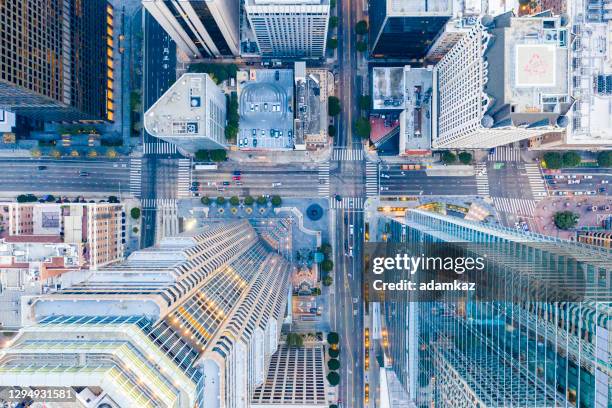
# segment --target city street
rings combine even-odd
[[[426,171],[420,170],[410,170],[402,171],[399,165],[391,165],[388,170],[381,170],[379,175],[380,185],[380,195],[470,195],[477,195],[477,185],[475,176],[429,176]]]

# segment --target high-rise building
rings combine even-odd
[[[0,109],[43,120],[114,120],[114,98],[113,94],[114,68],[113,58],[114,36],[113,26],[114,12],[108,1],[90,1],[68,0],[45,2],[30,0],[9,0],[0,2]]]
[[[56,293],[30,300],[28,323],[4,348],[0,360],[0,384],[8,386],[53,386],[70,387],[84,405],[100,407],[102,403],[123,407],[249,407],[254,390],[265,382],[267,365],[277,348],[288,295],[289,261],[270,250],[246,220],[233,222],[212,222],[199,229],[177,236],[164,238],[158,246],[133,253],[122,263],[101,269],[86,281]]]
[[[490,148],[565,129],[569,121],[566,115],[574,102],[569,89],[569,33],[560,18],[544,16],[534,17],[513,17],[511,12],[493,18],[485,17],[457,42],[435,67],[432,112],[433,121],[432,144],[433,148]]]
[[[373,57],[396,58],[407,61],[416,61],[421,60],[426,56],[427,52],[441,32],[452,14],[452,0],[437,0],[433,1],[419,0],[370,0],[369,5],[370,37],[370,52]]]
[[[225,133],[226,111],[226,97],[221,90],[207,74],[184,74],[145,112],[144,125],[147,132],[154,136],[174,144],[185,152],[192,153],[198,150],[221,149],[226,145]]]
[[[330,6],[328,0],[246,0],[244,7],[248,20],[256,38],[257,44],[262,55],[268,57],[320,58],[325,55]]]
[[[422,210],[412,210],[402,219],[388,220],[389,229],[388,242],[403,243],[416,251],[426,251],[444,243],[466,243],[473,256],[487,256],[486,271],[488,277],[496,276],[505,298],[476,300],[473,295],[463,293],[452,301],[440,300],[408,301],[409,293],[396,291],[387,292],[381,310],[389,341],[385,356],[411,400],[421,407],[502,407],[608,407],[612,401],[612,380],[609,369],[612,346],[609,335],[612,312],[610,305],[611,253],[608,249],[502,227],[491,226]],[[578,300],[525,297],[533,288],[563,288],[578,296]]]
[[[190,0],[186,1],[166,0],[143,0],[143,6],[159,23],[182,50],[191,58],[204,58],[230,56],[239,56],[239,25],[239,1],[213,0]]]

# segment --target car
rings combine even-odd
[[[555,175],[554,178],[557,179],[563,179],[566,177],[563,175]]]
[[[574,174],[570,176],[567,177],[573,179],[577,179],[578,176]]]
[[[47,166],[46,166],[40,165],[42,166],[38,166],[38,170],[47,170]]]
[[[553,176],[551,175],[545,175],[544,178],[548,180],[553,179]]]
[[[224,187],[219,186],[218,188],[217,186],[217,191],[222,192],[226,190]]]
[[[255,104],[255,111],[258,112],[259,110],[259,105],[257,104]]]
[[[239,181],[241,178],[241,176],[239,175],[234,175],[233,177],[232,175],[232,180],[235,181]]]
[[[591,179],[594,177],[591,175],[584,175],[583,178],[586,179]]]
[[[601,193],[605,193],[606,192],[606,188],[605,187],[601,187],[597,190]]]
[[[192,186],[195,186],[196,187],[200,185],[200,182],[194,181],[193,183],[192,181]]]
[[[206,185],[209,186],[216,186],[216,182],[212,182],[208,181],[210,182],[206,182]]]
[[[352,248],[349,248],[348,255],[349,257],[353,257],[353,252]]]
[[[237,182],[235,183],[238,187],[239,186],[243,185],[243,182],[239,181],[235,181]]]
[[[609,180],[605,179],[604,178],[601,182],[601,184],[608,184],[609,182]]]
[[[193,192],[198,191],[198,187],[194,186],[190,187],[189,190]]]
[[[578,191],[574,192],[575,197],[576,196],[580,196],[585,194],[586,193],[581,191]]]
[[[265,112],[266,111],[268,110],[268,103],[264,103],[263,107]]]
[[[585,192],[585,195],[595,195],[598,193],[595,191],[589,191]]]
[[[276,132],[275,138],[279,139],[278,138],[280,137],[280,133],[283,133],[281,132]]]
[[[198,192],[193,192],[192,196],[195,197],[199,197],[200,195],[200,193]]]
[[[239,140],[238,141],[238,147],[243,147],[243,140],[241,139]]]
[[[270,137],[274,137],[275,132],[274,129],[270,129]]]
[[[248,138],[244,138],[243,140],[243,144],[244,146],[248,146]]]
[[[89,176],[89,173],[85,171],[80,171],[79,174],[80,177],[85,177]]]
[[[354,226],[351,224],[349,227],[349,235],[353,235],[354,233]]]
[[[381,186],[380,189],[380,191],[388,191],[389,189],[389,187],[385,186]]]
[[[252,135],[255,136],[257,135],[257,129],[252,129]]]
[[[288,137],[291,138],[292,138],[292,135],[293,133],[290,129],[288,132]]]
[[[568,184],[580,184],[580,180],[568,180]]]
[[[380,176],[381,178],[390,179],[390,175],[385,173],[381,173]]]
[[[274,76],[276,81],[278,81],[280,78],[280,74],[278,70],[276,70]]]
[[[223,186],[229,186],[230,184],[230,182],[228,181],[224,181],[222,182]]]
[[[257,147],[257,139],[253,139],[252,144],[253,142],[253,147]]]
[[[238,176],[242,175],[241,174],[241,171],[239,170],[235,170],[234,172],[233,170],[233,175]]]
[[[262,129],[261,132],[261,136],[265,136],[266,132],[265,134],[265,130]]]
[[[281,131],[283,130],[279,131],[280,136],[283,136],[283,131]]]
[[[279,187],[283,184],[280,182],[274,182],[273,184],[272,182],[272,187]]]
[[[251,103],[250,106],[250,110],[253,111],[254,111],[254,104]]]

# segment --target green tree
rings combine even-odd
[[[356,23],[355,30],[358,35],[363,35],[367,34],[368,30],[368,26],[366,21],[364,20],[360,20],[360,21]]]
[[[328,99],[328,114],[331,116],[337,116],[340,112],[341,111],[339,98],[338,98],[334,96],[330,96]]]
[[[338,25],[338,17],[336,16],[330,16],[329,20],[329,24],[330,28],[336,28]]]
[[[563,163],[564,167],[574,167],[578,166],[581,162],[581,157],[578,153],[573,151],[568,151],[570,152],[565,152],[563,155]]]
[[[336,4],[337,4],[337,0],[330,0],[329,5],[330,3],[330,8],[335,8]]]
[[[220,196],[216,198],[216,203],[219,205],[224,205],[225,203],[225,198],[221,196]]]
[[[210,157],[213,162],[221,162],[226,160],[227,158],[227,151],[223,149],[216,149],[218,150],[214,150],[210,151]]]
[[[598,165],[601,167],[612,167],[612,151],[603,151],[598,154],[597,159]]]
[[[323,278],[322,282],[324,286],[331,286],[333,282],[333,278],[329,275],[327,275]]]
[[[554,213],[554,222],[557,228],[564,230],[568,230],[574,227],[577,223],[579,219],[578,215],[570,211],[563,211]]]
[[[34,202],[38,201],[38,198],[34,195],[30,193],[26,194],[21,194],[16,197],[17,202],[20,203]]]
[[[332,253],[332,246],[328,243],[323,243],[319,249],[319,251],[323,253],[326,259],[330,258]]]
[[[451,164],[456,162],[457,158],[455,154],[449,151],[444,151],[441,158],[443,163],[446,164]]]
[[[141,211],[139,208],[135,207],[130,210],[130,214],[133,219],[137,219],[140,218],[141,212]]]
[[[278,207],[281,206],[282,202],[281,196],[275,195],[271,197],[271,202],[274,207]]]
[[[304,340],[302,335],[298,333],[288,333],[286,338],[287,344],[290,347],[298,347],[298,348],[303,346],[303,340]]]
[[[236,206],[240,204],[240,201],[238,196],[232,196],[229,201],[232,206]]]
[[[327,342],[330,344],[338,344],[339,342],[339,334],[336,332],[329,332],[327,336]]]
[[[224,132],[226,140],[231,143],[234,144],[236,143],[237,137],[239,131],[238,127],[230,123],[228,123],[226,127]]]
[[[370,108],[372,104],[372,99],[370,95],[361,95],[359,98],[359,105],[360,109],[365,110],[371,109]]]
[[[562,167],[563,166],[563,162],[562,158],[560,154],[556,152],[548,152],[543,155],[543,159],[546,165],[546,168],[551,169],[558,169]]]
[[[356,50],[359,52],[366,52],[368,48],[367,43],[364,41],[360,41],[362,40],[356,42]]]
[[[259,196],[256,201],[258,205],[265,205],[267,203],[267,199],[266,197],[262,195],[263,196]]]
[[[361,117],[356,120],[355,125],[355,133],[363,139],[367,139],[370,137],[371,129],[371,125],[369,121],[366,117]]]
[[[338,46],[338,40],[335,38],[329,38],[327,41],[327,48],[331,50],[333,50],[337,48]]]
[[[253,197],[249,195],[244,198],[244,204],[248,206],[249,206],[253,205],[254,201],[255,201]]]
[[[337,133],[337,130],[335,126],[331,125],[329,125],[328,128],[328,133],[330,137],[335,137]]]
[[[339,369],[340,367],[340,363],[338,359],[329,359],[327,363],[329,370],[330,370],[334,371]]]
[[[312,296],[316,296],[321,295],[321,291],[320,288],[316,287],[315,287],[311,289],[311,294]]]
[[[333,268],[333,261],[329,259],[325,259],[325,260],[321,262],[321,268],[323,272],[330,272]]]
[[[468,152],[461,152],[458,154],[458,158],[461,163],[466,165],[471,163],[472,159],[472,154]]]
[[[334,404],[330,404],[329,407],[330,408],[338,408],[338,405]]]
[[[201,203],[204,205],[210,205],[211,201],[209,197],[205,196],[201,198]]]
[[[198,161],[210,161],[210,157],[209,152],[208,150],[197,150],[195,154],[195,160]]]
[[[339,357],[339,351],[340,350],[336,349],[329,348],[328,350],[328,354],[330,358],[335,358]]]
[[[327,379],[331,386],[336,386],[338,385],[340,381],[340,377],[338,373],[334,371],[332,371],[327,375]]]
[[[56,201],[56,198],[52,195],[50,194],[46,196],[45,199],[46,202],[52,202]]]

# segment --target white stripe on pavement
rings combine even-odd
[[[177,197],[181,198],[186,197],[190,197],[191,177],[191,159],[178,159],[178,176],[177,187],[178,189],[177,193]]]
[[[337,201],[333,196],[330,200],[330,205],[332,209],[337,209],[339,208],[344,209],[355,210],[359,210],[363,209],[365,199],[362,197],[342,197],[342,201]]]
[[[332,160],[337,161],[358,161],[363,160],[364,155],[362,149],[355,149],[335,148],[333,151]]]
[[[520,149],[515,147],[507,146],[500,146],[495,149],[493,154],[488,154],[488,161],[514,162],[520,162],[521,158]]]
[[[506,198],[494,197],[493,200],[495,206],[498,211],[519,215],[528,216],[533,216],[537,203],[537,201],[533,200],[526,199]]]
[[[130,193],[135,197],[140,197],[141,193],[142,179],[142,159],[132,158],[130,161]]]
[[[318,167],[318,190],[319,196],[325,197],[329,196],[330,192],[330,167],[329,163],[321,163]]]
[[[532,194],[535,200],[539,201],[548,195],[543,177],[539,167],[537,164],[525,164],[525,168],[530,186]]]
[[[373,197],[378,195],[378,163],[366,162],[366,197]]]
[[[487,169],[486,164],[482,163],[478,163],[475,168],[475,176],[477,188],[477,194],[480,196],[489,196],[489,185],[488,180]]]

